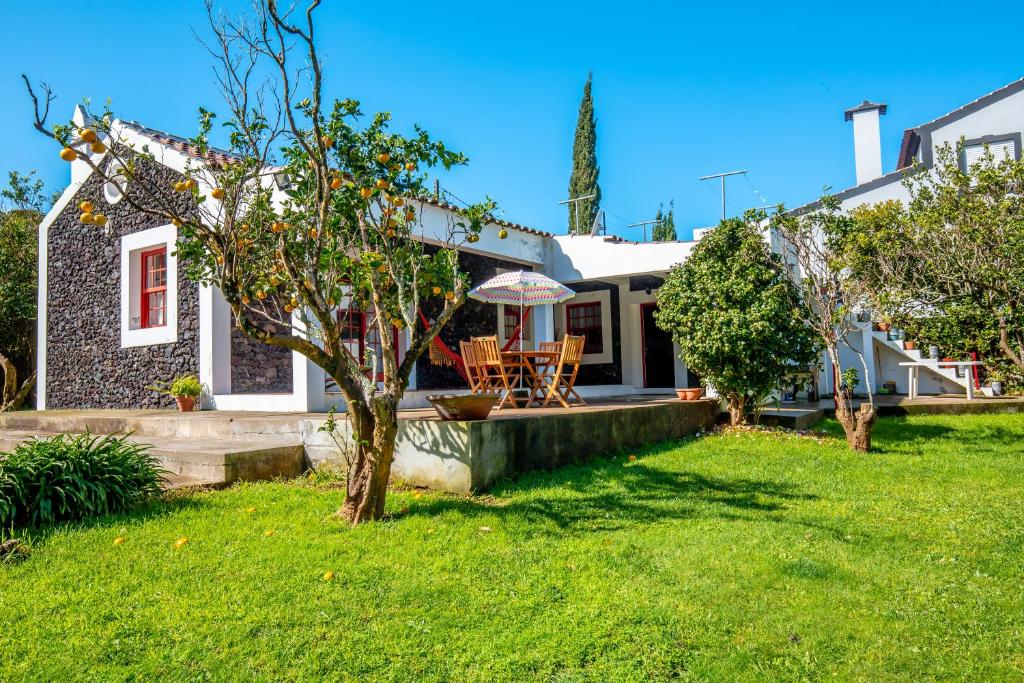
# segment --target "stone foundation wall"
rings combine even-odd
[[[156,382],[170,380],[179,374],[199,372],[199,345],[198,286],[186,280],[183,269],[178,270],[178,340],[174,343],[121,349],[120,326],[120,240],[122,236],[166,224],[166,220],[134,212],[126,198],[112,206],[105,201],[99,177],[89,177],[74,198],[49,227],[47,251],[48,290],[47,295],[46,408],[153,408],[174,406],[173,399],[147,388]],[[109,237],[101,228],[80,224],[78,204],[87,199],[109,218]],[[163,166],[139,159],[140,170],[154,183],[169,186],[182,176]],[[183,211],[187,200],[181,197]]]

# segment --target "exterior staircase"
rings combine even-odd
[[[903,356],[903,362],[917,362],[928,361],[920,349],[908,350],[904,348],[903,340],[892,338],[890,332],[872,331],[872,337],[877,346],[881,346]],[[973,381],[973,373],[966,371],[963,376],[958,376],[956,367],[943,367],[941,360],[921,366],[921,370],[931,373],[934,377],[945,383],[951,384],[961,388],[966,392],[969,382]],[[907,367],[900,370],[906,374]],[[878,386],[882,385],[879,379]]]
[[[225,413],[208,412],[183,415],[167,411],[26,411],[0,414],[0,453],[11,450],[19,443],[32,438],[47,438],[61,433],[126,434],[129,441],[150,445],[150,452],[166,471],[167,488],[198,486],[218,487],[238,482],[298,476],[305,468],[305,451],[301,435],[294,430],[295,418],[284,420],[255,415],[240,418]]]

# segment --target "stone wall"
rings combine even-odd
[[[495,335],[498,330],[498,305],[468,299],[438,335],[454,352],[459,353],[459,342],[474,336]],[[433,365],[427,352],[416,362],[417,389],[466,389],[467,384],[452,367]],[[459,260],[462,268],[469,276],[473,287],[498,274],[499,269],[506,270],[531,269],[520,264],[477,254],[462,253]],[[442,305],[435,300],[427,300],[422,307],[423,313],[429,319],[438,314]]]
[[[166,224],[166,220],[135,212],[126,198],[112,206],[106,203],[99,177],[93,174],[49,227],[48,255],[46,408],[152,408],[173,406],[173,399],[146,388],[159,381],[169,380],[183,373],[199,373],[199,339],[198,286],[186,280],[183,267],[178,270],[178,342],[144,347],[121,348],[120,327],[120,238],[125,235]],[[80,224],[78,204],[87,199],[109,218],[109,237],[98,227]],[[138,169],[154,183],[168,187],[180,177],[175,171],[140,158]],[[188,201],[181,197],[183,211]],[[128,186],[129,195],[136,190]]]
[[[246,335],[234,325],[231,332],[231,394],[290,394],[293,390],[293,378],[292,351],[282,347],[269,345]],[[273,325],[264,324],[264,329],[273,334]]]

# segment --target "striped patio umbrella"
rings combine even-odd
[[[520,304],[520,320],[523,321],[523,308],[529,306],[560,303],[575,296],[575,291],[540,273],[521,270],[499,274],[469,291],[469,297],[479,301],[512,305]],[[520,336],[520,349],[522,336]]]

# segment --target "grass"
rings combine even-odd
[[[476,499],[401,491],[390,496],[391,520],[350,530],[333,518],[341,493],[328,484],[266,483],[183,497],[134,514],[38,532],[29,560],[0,567],[0,679],[115,679],[552,680],[748,680],[832,678],[870,680],[956,678],[995,680],[1024,677],[1024,504],[1024,419],[1008,415],[882,419],[873,454],[854,455],[839,440],[743,433],[690,439],[637,452],[635,462],[622,456],[530,476]]]

